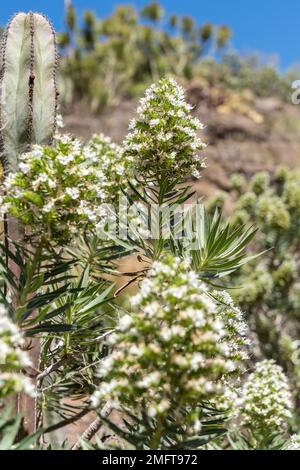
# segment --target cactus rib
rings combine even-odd
[[[0,98],[0,154],[5,172],[18,169],[18,155],[29,150],[32,144],[48,145],[52,143],[53,137],[56,127],[57,99],[58,95],[56,81],[56,77],[58,62],[57,50],[54,30],[47,18],[41,14],[29,12],[30,13],[19,13],[11,19],[3,35],[1,49]]]

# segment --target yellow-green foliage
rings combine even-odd
[[[299,390],[300,378],[300,354],[297,346],[300,330],[299,322],[300,292],[299,278],[300,266],[299,248],[300,244],[300,173],[296,170],[291,170],[281,165],[272,176],[265,172],[259,172],[247,183],[243,175],[233,175],[231,197],[234,203],[232,217],[233,221],[254,224],[259,228],[258,234],[252,248],[252,252],[258,252],[266,251],[235,275],[233,281],[240,289],[232,291],[234,296],[249,319],[249,323],[258,342],[260,353],[266,357],[275,359],[284,369],[289,374],[290,378]],[[210,201],[210,211],[214,206],[213,201]]]

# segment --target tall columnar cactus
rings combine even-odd
[[[56,75],[58,58],[54,31],[47,18],[40,14],[30,12],[26,13],[19,13],[12,18],[2,36],[0,58],[0,159],[5,173],[18,170],[19,155],[29,150],[33,144],[47,145],[51,144],[56,126],[57,98]],[[28,433],[35,431],[36,421],[36,404],[33,398],[21,393],[17,401],[16,411],[24,415],[24,429]],[[8,217],[5,222],[5,231],[8,239],[17,240],[21,238],[20,228],[14,219]],[[33,365],[37,370],[39,361],[39,339],[34,339],[31,344],[30,357]],[[11,259],[7,264],[17,277],[20,271]],[[13,299],[13,303],[17,303],[17,299]]]
[[[40,14],[30,12],[26,13],[19,13],[12,18],[3,34],[1,48],[0,102],[0,144],[1,160],[5,171],[14,170],[18,168],[18,155],[29,150],[32,144],[46,145],[51,144],[56,125],[57,98],[58,94],[56,85],[57,51],[54,31],[47,18]]]

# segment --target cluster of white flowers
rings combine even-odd
[[[1,187],[0,196],[1,214],[7,213],[20,219],[24,226],[31,228],[28,232],[31,238],[43,236],[48,240],[63,245],[72,238],[72,234],[103,224],[103,218],[107,216],[104,203],[111,202],[115,196],[117,183],[113,184],[114,172],[113,161],[118,159],[116,154],[120,154],[119,148],[103,137],[96,137],[87,146],[83,146],[79,141],[68,136],[57,136],[53,148],[35,146],[32,151],[20,157],[19,171],[6,177]],[[121,162],[117,169],[121,172]]]
[[[266,429],[270,432],[284,429],[287,425],[288,420],[291,418],[292,402],[288,381],[281,367],[272,360],[264,360],[256,364],[254,372],[250,374],[241,390],[241,395],[239,401],[241,424],[256,433],[265,433]]]
[[[110,138],[105,136],[102,134],[97,135],[95,134],[87,144],[84,149],[85,154],[92,163],[94,167],[103,172],[103,179],[101,188],[105,195],[106,202],[111,203],[117,202],[121,186],[125,187],[130,165],[133,161],[133,157],[125,156],[123,155],[121,147],[113,143]]]
[[[23,391],[30,395],[34,395],[34,388],[30,380],[21,373],[20,372],[21,369],[29,367],[31,365],[30,360],[26,352],[21,349],[24,345],[24,340],[17,326],[9,319],[3,306],[0,306],[0,400],[11,394]]]
[[[189,433],[197,432],[199,425],[199,412],[196,407],[204,401],[213,400],[224,393],[223,378],[228,378],[239,372],[245,355],[244,350],[246,341],[244,322],[240,317],[234,318],[239,313],[232,304],[231,298],[219,293],[220,302],[207,289],[191,269],[189,261],[183,261],[170,255],[161,261],[154,263],[148,276],[142,281],[139,293],[132,298],[133,309],[132,314],[123,316],[120,321],[118,331],[109,341],[116,348],[103,362],[99,372],[104,381],[93,395],[92,402],[95,407],[108,398],[113,401],[114,406],[122,408],[130,407],[146,409],[150,418],[170,413],[180,419],[180,411],[187,406],[190,411],[183,421],[189,425]]]
[[[300,450],[300,434],[295,434],[290,437],[290,440],[285,448],[285,450],[289,450],[291,451],[296,450]]]
[[[197,135],[198,130],[204,128],[199,120],[189,115],[192,107],[185,102],[184,91],[173,79],[161,79],[157,85],[151,85],[142,99],[138,108],[138,117],[131,122],[129,129],[130,131],[124,142],[124,156],[133,158],[135,172],[148,180],[160,180],[165,177],[179,180],[191,176],[199,177],[201,169],[205,166],[203,158],[197,153],[206,146]]]

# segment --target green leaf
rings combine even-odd
[[[107,300],[112,300],[112,298],[108,299],[107,297],[108,295],[112,290],[114,286],[115,285],[112,285],[107,288],[107,289],[94,299],[90,302],[82,309],[80,309],[80,313],[83,314],[90,313],[88,312],[93,311],[98,307],[105,302],[109,301]]]
[[[39,333],[62,333],[74,331],[77,329],[76,325],[61,324],[57,324],[47,323],[47,322],[30,329],[25,329],[24,332],[25,336],[34,336]]]
[[[37,439],[43,434],[43,429],[39,429],[37,432],[26,437],[19,442],[15,445],[13,446],[13,450],[27,450],[32,449],[32,448],[36,443]]]
[[[0,450],[9,450],[14,442],[16,437],[22,420],[22,416],[18,416],[13,418],[5,423],[5,428],[3,434],[3,436],[0,442]]]

